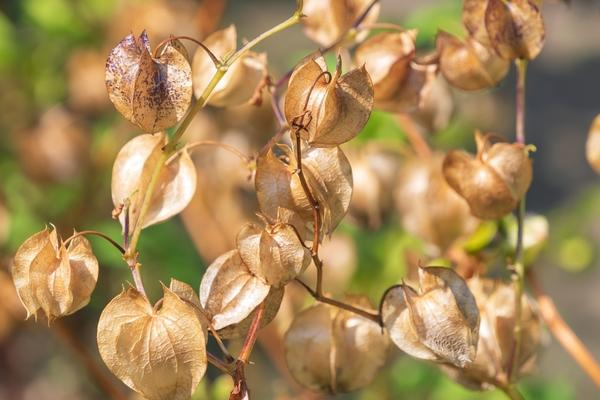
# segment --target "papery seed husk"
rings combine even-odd
[[[168,400],[189,399],[205,372],[207,363],[205,350],[206,340],[204,329],[193,306],[185,302],[163,285],[164,296],[160,308],[152,307],[144,296],[132,288],[125,290],[111,301],[105,308],[100,317],[97,336],[99,352],[103,360],[112,372],[128,386],[150,400]]]
[[[478,42],[487,47],[491,47],[490,39],[485,24],[485,14],[488,4],[488,0],[463,0],[462,21],[465,28],[471,37]]]
[[[424,100],[427,96],[428,92],[435,81],[438,66],[433,64],[424,65],[413,62],[411,62],[407,75],[403,82],[392,95],[384,99],[376,100],[375,104],[375,108],[388,112],[397,113],[407,113],[414,112],[423,106]]]
[[[586,156],[589,164],[596,172],[600,174],[600,115],[595,118],[589,131],[587,140],[586,145]]]

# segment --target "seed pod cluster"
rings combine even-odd
[[[296,316],[285,335],[284,341],[286,361],[291,374],[301,384],[311,389],[330,393],[349,392],[368,385],[385,362],[388,345],[388,338],[376,323],[356,314],[324,304],[317,304],[306,309]],[[347,299],[348,303],[364,309],[372,309],[366,297],[356,296]]]
[[[373,104],[373,86],[370,78],[364,66],[342,75],[341,70],[341,57],[339,57],[333,76],[329,72],[322,56],[315,58],[308,58],[295,69],[291,76],[285,98],[284,109],[286,119],[291,127],[300,125],[304,128],[299,131],[303,138],[307,140],[309,145],[321,147],[330,147],[339,145],[355,137],[362,129],[368,120]]]
[[[253,52],[247,52],[229,67],[225,75],[217,85],[210,96],[208,103],[214,106],[225,107],[237,106],[247,102],[253,97],[256,89],[267,73],[267,65],[266,53],[257,54]],[[196,98],[200,98],[217,69],[213,61],[203,49],[199,49],[195,54],[192,62],[194,93]],[[227,28],[214,32],[203,42],[217,58],[221,59],[234,53],[237,47],[237,34],[235,26],[231,25]]]
[[[514,288],[510,285],[502,282],[489,279],[475,277],[470,279],[467,283],[477,302],[481,318],[481,322],[477,355],[474,362],[460,369],[449,366],[442,367],[444,371],[459,383],[471,389],[478,390],[490,389],[494,388],[496,382],[503,384],[510,384],[507,372],[511,367],[514,345],[515,311],[515,297]],[[513,373],[513,379],[517,380],[522,376],[531,372],[535,366],[537,352],[542,336],[541,326],[539,318],[527,296],[523,295],[521,299],[521,343],[518,362]]]
[[[431,253],[438,254],[445,251],[460,239],[466,237],[474,231],[478,225],[478,220],[471,215],[467,202],[460,196],[447,184],[442,172],[443,153],[434,153],[431,157],[423,158],[414,158],[407,160],[400,170],[395,195],[395,203],[401,219],[402,226],[410,233],[422,239],[431,246]]]
[[[465,151],[453,150],[448,153],[443,164],[443,173],[449,185],[468,202],[472,215],[482,219],[498,219],[513,210],[528,190],[532,179],[532,164],[524,145],[516,143],[498,143],[490,144],[490,135],[483,135],[476,131],[477,156],[473,157]]]
[[[38,310],[42,310],[46,316],[50,320],[72,314],[88,304],[98,278],[98,262],[92,251],[89,241],[82,237],[75,237],[66,245],[58,236],[55,229],[46,229],[29,237],[18,249],[15,255],[12,271],[13,280],[20,300],[27,311],[27,317],[33,316],[37,317]]]
[[[426,360],[450,364],[462,368],[473,362],[476,357],[480,317],[475,299],[464,280],[451,269],[440,267],[419,268],[419,289],[416,290],[405,284],[392,287],[386,292],[381,305],[381,316],[392,341],[403,351],[414,357]]]
[[[192,90],[191,68],[185,48],[178,40],[171,40],[161,48],[156,57],[151,53],[150,44],[145,30],[137,39],[132,33],[125,37],[111,52],[106,64],[106,84],[110,99],[118,111],[127,119],[138,126],[146,133],[154,133],[175,125],[185,114],[191,102]]]

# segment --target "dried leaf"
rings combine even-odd
[[[365,65],[367,71],[372,79],[374,88],[374,97],[376,101],[388,99],[392,97],[407,77],[410,70],[410,64],[415,56],[415,47],[416,31],[414,30],[399,32],[385,32],[377,34],[364,42],[356,50],[354,56],[356,65]]]
[[[443,153],[434,153],[431,157],[409,159],[401,169],[395,192],[396,206],[400,214],[402,227],[410,233],[422,239],[432,246],[431,253],[438,254],[446,250],[459,240],[466,237],[472,233],[478,225],[478,220],[471,215],[467,202],[452,189],[446,182],[442,173]]]
[[[322,56],[316,59],[308,58],[296,68],[290,78],[284,104],[284,113],[290,126],[301,124],[305,129],[300,130],[301,135],[313,146],[331,147],[347,142],[356,136],[366,124],[373,106],[373,88],[370,77],[364,66],[341,75],[341,60],[339,56],[336,70],[330,80],[323,74],[327,71]],[[311,114],[305,115],[306,110]]]
[[[388,330],[393,341],[398,347],[409,354],[419,358],[452,364],[462,368],[472,362],[476,355],[479,326],[479,312],[474,298],[463,279],[451,269],[436,267],[419,268],[420,289],[416,291],[405,285],[394,287],[387,292],[382,302],[382,316],[384,325]]]
[[[499,55],[509,61],[516,58],[532,60],[539,54],[543,46],[545,38],[545,29],[540,9],[533,0],[513,0],[509,2],[502,0],[488,0],[485,16],[485,25],[492,45]]]
[[[387,339],[377,324],[353,313],[322,304],[318,304],[303,311],[296,316],[284,338],[286,360],[291,374],[297,381],[311,389],[332,393],[352,391],[368,385],[385,361],[388,343]],[[369,310],[370,306],[365,298],[351,298],[349,303]]]
[[[514,209],[527,191],[532,180],[532,166],[526,150],[522,144],[495,143],[489,147],[488,138],[477,132],[478,152],[477,159],[465,152],[454,150],[449,152],[443,163],[443,173],[449,185],[468,202],[473,215],[482,219],[498,219]]]
[[[20,299],[27,311],[27,319],[32,315],[37,316],[37,312],[40,308],[46,315],[49,320],[71,314],[88,304],[98,278],[98,262],[92,251],[89,241],[82,237],[77,237],[69,242],[68,247],[58,238],[55,230],[46,229],[28,238],[19,248],[16,252],[12,271],[13,279]]]
[[[247,52],[229,68],[225,75],[217,85],[209,98],[209,104],[221,107],[228,107],[240,105],[249,101],[253,96],[257,88],[267,73],[267,64],[266,53],[257,54],[252,52]],[[200,98],[215,72],[216,68],[213,61],[203,49],[198,49],[192,62],[193,72],[194,92],[196,97]],[[236,51],[237,35],[235,25],[230,25],[229,27],[215,32],[208,37],[203,43],[209,48],[216,57],[220,59]]]
[[[510,65],[509,61],[501,58],[494,52],[472,39],[463,42],[454,36],[445,32],[439,32],[436,39],[436,43],[440,56],[439,63],[441,72],[444,76],[453,86],[465,90],[479,90],[497,85],[508,73]]]
[[[119,112],[126,118],[148,133],[158,132],[174,125],[184,116],[191,102],[192,88],[191,69],[185,49],[178,40],[169,41],[161,50],[159,55],[156,59],[151,53],[146,31],[137,39],[131,34],[124,38],[111,52],[106,64],[106,85],[109,93],[109,97]]]
[[[370,5],[370,0],[304,0],[302,12],[307,16],[300,21],[303,23],[305,34],[312,40],[316,42],[323,47],[327,47],[333,45],[344,33],[350,29],[357,19],[366,9]],[[362,24],[367,25],[376,21],[378,17],[380,9],[380,4],[375,4],[368,13]],[[359,41],[363,39],[368,34],[368,30],[361,29],[354,40]]]
[[[113,203],[116,208],[129,202],[130,233],[138,223],[144,228],[163,221],[181,212],[191,200],[196,189],[196,169],[188,153],[185,149],[170,158],[162,168],[157,181],[151,202],[143,221],[138,221],[141,207],[144,200],[145,191],[160,160],[162,148],[166,143],[165,135],[161,133],[156,135],[139,135],[127,143],[118,154],[113,167],[111,188]],[[124,228],[126,212],[122,212],[119,217],[121,223]]]
[[[600,115],[595,118],[589,131],[586,146],[586,156],[589,164],[596,172],[600,174]]]
[[[231,325],[237,324],[244,320],[259,304],[263,302],[269,293],[270,287],[252,274],[242,260],[238,250],[232,250],[220,256],[207,268],[200,285],[200,300],[201,304],[211,318],[211,322],[214,328],[218,330]]]
[[[114,374],[128,386],[150,400],[168,400],[187,399],[191,396],[206,370],[206,338],[203,326],[198,318],[194,307],[179,298],[175,293],[163,286],[164,296],[160,308],[151,306],[147,299],[134,289],[125,290],[111,301],[102,312],[98,325],[97,340],[100,354],[105,363]]]

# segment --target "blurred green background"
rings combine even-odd
[[[111,218],[110,176],[112,163],[119,148],[138,131],[120,117],[109,102],[104,87],[104,63],[109,50],[127,33],[146,28],[155,44],[172,33],[203,37],[215,29],[235,22],[239,37],[251,38],[291,14],[294,1],[231,1],[6,0],[0,6],[0,265],[5,272],[19,243],[51,221],[66,236],[74,229],[98,229],[118,239],[121,226]],[[595,1],[575,1],[568,7],[555,1],[544,4],[548,40],[541,56],[529,68],[527,104],[527,141],[536,144],[534,181],[528,199],[528,210],[546,215],[550,223],[549,241],[535,268],[563,315],[595,355],[600,358],[600,304],[598,252],[600,241],[600,181],[584,161],[586,131],[600,108],[600,5]],[[111,377],[99,359],[94,338],[98,316],[105,305],[131,276],[116,251],[103,242],[92,239],[101,267],[99,283],[89,307],[61,322],[61,329],[24,320],[6,274],[0,275],[0,399],[105,399],[82,367],[72,344],[81,344],[112,383],[126,394],[126,387]],[[232,242],[237,226],[218,233],[205,217],[212,209],[197,204],[184,215],[185,224],[178,218],[145,230],[140,245],[146,284],[154,300],[159,296],[159,283],[174,277],[198,287],[204,267],[215,257],[214,249]],[[375,302],[387,286],[399,281],[406,271],[405,250],[420,251],[421,242],[405,233],[393,217],[374,232],[348,221],[339,230],[345,239],[350,238],[349,290],[366,293]],[[459,387],[430,365],[412,360],[395,350],[383,371],[368,389],[339,397],[346,399],[504,399],[500,392],[473,393]],[[512,136],[514,75],[509,76],[497,89],[474,94],[453,92],[456,110],[448,127],[434,136],[431,142],[443,149],[461,146],[472,148],[472,132],[475,127]],[[523,382],[522,389],[527,399],[557,400],[598,398],[598,391],[565,352],[551,338],[539,358],[539,373]],[[383,0],[380,20],[419,29],[418,45],[431,47],[437,28],[460,33],[460,0]],[[231,111],[207,110],[190,135],[238,140],[252,152],[276,131],[268,109],[257,112],[245,109]],[[249,368],[250,385],[258,399],[306,397],[295,392],[273,352],[263,341],[252,358],[257,363]],[[259,50],[268,52],[270,71],[277,77],[318,46],[309,42],[297,26],[260,45]],[[389,115],[375,112],[358,142],[381,140],[406,143],[401,129]],[[194,398],[226,399],[230,381],[211,368]],[[244,208],[251,216],[256,205],[251,189],[240,176],[234,198],[246,201],[223,206]],[[219,178],[205,177],[206,185],[198,187],[214,201],[232,188],[219,186]],[[206,155],[209,170],[223,161]],[[207,163],[201,154],[198,165]]]

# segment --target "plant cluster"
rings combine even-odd
[[[63,240],[52,227],[32,235],[16,252],[12,274],[19,296],[29,316],[45,315],[49,321],[71,314],[88,304],[98,278],[98,262],[85,235],[97,235],[109,241],[121,252],[135,282],[107,304],[99,319],[97,335],[99,353],[109,369],[125,384],[148,399],[189,399],[210,363],[235,380],[230,399],[249,398],[245,370],[259,330],[276,317],[287,285],[302,285],[318,302],[296,315],[284,337],[286,362],[293,377],[307,388],[331,393],[351,391],[368,385],[386,360],[389,346],[395,345],[410,356],[435,363],[457,382],[477,390],[498,388],[514,399],[521,398],[515,384],[533,369],[542,334],[540,312],[525,291],[526,264],[531,264],[540,241],[524,237],[534,223],[525,217],[525,197],[532,180],[531,146],[525,143],[524,98],[526,65],[543,49],[544,27],[539,2],[531,0],[464,0],[463,22],[468,35],[462,39],[445,32],[438,33],[435,49],[425,54],[416,48],[417,31],[377,22],[380,7],[377,0],[304,0],[291,17],[238,48],[235,26],[216,31],[201,42],[190,37],[170,37],[152,48],[146,33],[127,35],[112,49],[106,64],[106,88],[116,109],[143,132],[122,147],[113,165],[112,180],[113,216],[122,224],[122,244],[97,231],[80,231]],[[153,305],[146,295],[142,278],[142,259],[136,248],[144,229],[181,213],[198,189],[196,171],[190,152],[202,145],[219,146],[242,157],[251,173],[258,201],[260,222],[241,226],[233,248],[216,258],[204,272],[198,292],[187,284],[174,279],[163,290],[163,297]],[[428,243],[427,255],[450,257],[456,267],[419,266],[414,277],[389,288],[375,307],[365,296],[348,295],[341,301],[328,296],[323,289],[323,274],[328,271],[320,256],[320,246],[349,212],[376,227],[394,206],[405,229]],[[414,122],[435,127],[437,86],[445,82],[465,92],[493,87],[506,76],[513,61],[518,72],[515,139],[513,143],[495,134],[475,133],[476,156],[457,149],[445,153],[432,151]],[[184,143],[182,139],[196,113],[205,106],[228,107],[261,100],[267,90],[281,128],[256,156],[249,157],[227,145],[213,142]],[[308,37],[324,47],[300,61],[295,68],[276,82],[270,77],[266,55],[251,51],[257,43],[301,21]],[[387,148],[348,150],[339,147],[361,133],[373,109],[394,113],[405,126],[416,154],[403,157]],[[491,255],[480,246],[467,254],[463,245],[485,220],[499,221],[514,210],[517,222],[502,239],[509,244]],[[600,143],[597,122],[587,149],[590,162],[598,169]],[[490,278],[488,273],[498,259],[513,279]],[[240,354],[232,357],[222,340],[243,338]],[[192,59],[181,41],[190,39],[200,47]],[[317,276],[314,287],[303,280],[302,273],[313,267]],[[222,356],[212,355],[205,349],[210,337],[219,345]],[[330,68],[322,55],[337,50],[337,62]],[[594,362],[581,364],[593,376]]]

